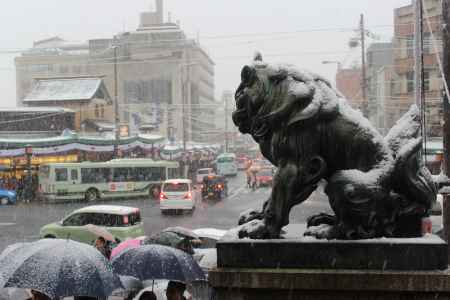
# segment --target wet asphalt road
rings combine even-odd
[[[140,207],[146,234],[149,235],[170,226],[184,226],[192,229],[210,227],[221,229],[228,229],[236,225],[239,213],[249,208],[260,209],[264,200],[270,195],[270,188],[260,188],[255,191],[249,190],[245,185],[245,175],[241,172],[238,176],[229,178],[229,196],[221,201],[202,201],[196,192],[196,209],[193,214],[171,215],[161,215],[158,202],[154,200],[144,199],[100,201],[94,204],[126,205],[126,206]],[[39,228],[48,223],[60,220],[74,210],[87,205],[81,202],[80,203],[54,204],[44,204],[40,203],[20,204],[13,206],[0,206],[0,252],[9,244],[18,242],[35,240],[39,238]],[[325,196],[319,193],[315,193],[307,201],[293,209],[290,217],[291,223],[305,223],[307,217],[314,213],[331,211]]]

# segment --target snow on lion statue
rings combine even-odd
[[[316,74],[287,65],[271,65],[263,62],[261,54],[257,53],[252,64],[242,67],[241,82],[235,94],[236,109],[233,113],[233,121],[242,133],[249,133],[259,145],[263,155],[277,167],[272,191],[269,199],[265,201],[262,211],[247,211],[241,214],[239,221],[240,227],[239,236],[260,239],[279,238],[283,227],[289,223],[289,214],[292,207],[305,201],[317,187],[320,182],[326,182],[325,192],[335,215],[320,214],[308,218],[308,228],[305,234],[328,239],[362,239],[380,237],[413,237],[421,235],[421,219],[427,215],[436,198],[436,187],[429,172],[423,164],[420,157],[421,143],[419,113],[415,105],[402,117],[384,139],[360,112],[351,108],[343,97],[333,89],[328,81]]]

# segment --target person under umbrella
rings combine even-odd
[[[111,256],[111,250],[106,241],[102,236],[99,236],[95,241],[94,247],[103,255],[109,260]]]
[[[142,293],[138,299],[139,300],[157,300],[157,298],[154,292],[150,291],[146,291]]]
[[[32,298],[31,296],[31,300],[51,300],[51,298],[45,294],[40,292],[36,290],[32,290],[30,291]]]
[[[167,300],[188,300],[184,297],[184,293],[186,289],[186,284],[185,284],[181,282],[173,281],[169,281],[166,291],[166,294]]]
[[[89,245],[70,240],[52,239],[45,239],[34,242],[14,244],[6,248],[0,255],[0,288],[19,288],[32,289],[49,297],[45,298],[36,293],[35,299],[53,299],[60,297],[66,297],[84,295],[95,297],[108,297],[115,289],[122,288],[119,279],[113,272],[112,267],[102,254]]]

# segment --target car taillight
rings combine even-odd
[[[192,194],[193,193],[189,192],[185,194],[184,199],[191,199],[192,198]]]
[[[160,194],[160,198],[159,196],[160,200],[168,199],[166,195],[162,192]]]

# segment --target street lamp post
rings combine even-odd
[[[114,109],[115,137],[113,155],[114,158],[118,158],[118,150],[120,139],[119,125],[120,121],[118,102],[118,81],[117,60],[117,53],[118,47],[119,46],[115,45],[112,47],[114,51]]]
[[[31,159],[33,152],[32,146],[28,144],[28,145],[25,146],[25,151],[27,162],[27,174],[25,182],[25,187],[24,192],[26,201],[29,202],[32,194],[32,176],[31,171],[32,173],[31,166]]]

